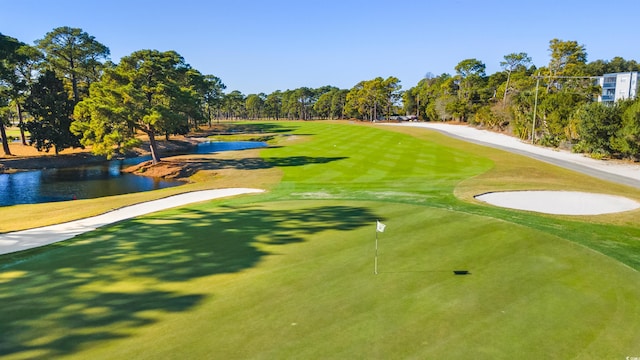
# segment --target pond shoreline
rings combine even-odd
[[[95,165],[108,162],[107,157],[92,154],[89,149],[83,151],[70,154],[50,155],[22,156],[7,157],[0,159],[0,174],[7,174],[19,172],[56,168],[69,168],[87,165]],[[158,141],[158,147],[161,156],[173,156],[177,153],[186,152],[192,149],[202,142],[207,140],[203,137],[183,137],[185,138]],[[136,148],[117,158],[120,159],[129,159],[146,156],[150,154],[148,141],[141,146]]]

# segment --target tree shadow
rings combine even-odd
[[[295,131],[297,128],[288,123],[288,126],[270,122],[272,123],[253,123],[231,124],[214,124],[213,128],[205,131],[209,133],[219,135],[227,135],[246,134],[250,133],[254,134],[269,133],[276,133],[281,134]]]
[[[190,157],[171,158],[162,160],[162,164],[170,168],[175,168],[176,178],[187,178],[202,170],[219,170],[226,169],[249,170],[267,169],[277,167],[302,166],[312,164],[323,164],[348,158],[346,157],[320,157],[296,156],[279,158],[275,157],[258,158],[254,157],[250,158],[232,159],[220,159],[204,156],[200,157],[188,156]],[[139,165],[143,168],[147,163]]]
[[[72,353],[95,342],[130,336],[133,329],[161,321],[161,314],[188,311],[213,294],[184,284],[191,280],[212,275],[234,273],[253,267],[270,253],[265,248],[303,242],[310,236],[328,230],[350,230],[369,225],[376,216],[367,208],[344,206],[324,206],[302,209],[283,209],[275,210],[258,205],[181,208],[162,215],[129,220],[61,243],[0,258],[0,334],[0,355],[36,356],[46,358]],[[175,284],[182,290],[167,290],[170,284]]]

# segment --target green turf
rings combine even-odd
[[[5,131],[7,136],[13,138],[19,138],[20,136],[20,129],[16,127],[8,127],[10,128],[6,128]],[[28,133],[25,134],[28,135]]]
[[[63,243],[0,258],[0,353],[9,359],[66,357],[75,358],[327,359],[574,358],[586,359],[621,358],[640,355],[640,289],[638,227],[512,211],[461,201],[452,194],[459,184],[501,166],[501,156],[486,154],[453,142],[434,141],[373,127],[319,123],[284,123],[277,126],[296,139],[262,151],[264,159],[285,172],[281,184],[268,194],[200,204],[158,213],[110,226]],[[374,275],[375,219],[387,224],[386,232],[379,234],[379,275]],[[454,276],[452,270],[470,270],[470,276]]]

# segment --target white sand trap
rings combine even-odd
[[[620,196],[568,191],[512,191],[510,192],[495,192],[482,194],[474,197],[479,200],[494,205],[507,208],[531,211],[543,213],[565,215],[596,215],[628,211],[640,208],[640,203],[636,201]]]

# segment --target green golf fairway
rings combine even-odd
[[[0,257],[0,355],[8,359],[49,358],[110,359],[118,358],[233,359],[438,359],[465,358],[596,359],[640,356],[640,235],[638,224],[608,217],[560,217],[497,208],[459,199],[453,193],[472,191],[473,186],[510,189],[525,186],[578,189],[599,185],[598,192],[625,193],[637,199],[639,192],[595,180],[528,159],[464,143],[422,130],[407,134],[387,128],[322,122],[270,123],[289,136],[260,154],[268,164],[282,168],[284,178],[270,193],[191,205],[121,222],[51,246]],[[521,170],[536,165],[539,180]],[[384,233],[376,233],[376,219],[387,225]],[[378,245],[378,275],[374,274],[376,236]],[[454,270],[467,270],[469,275],[454,275]],[[509,173],[509,184],[501,181]]]

